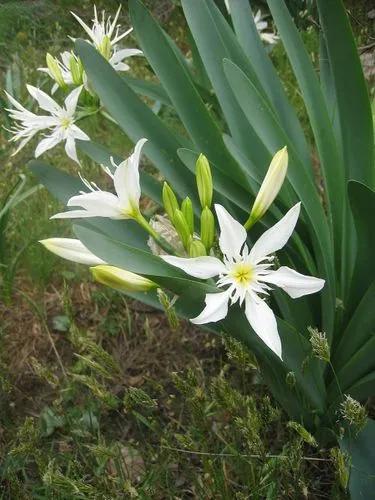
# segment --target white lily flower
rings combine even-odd
[[[119,33],[120,27],[117,23],[121,7],[120,5],[112,22],[110,15],[106,20],[104,9],[102,12],[102,18],[100,21],[99,19],[96,7],[94,4],[94,19],[92,20],[93,24],[91,28],[78,16],[73,11],[71,13],[87,33],[90,39],[90,41],[95,47],[108,61],[116,71],[127,71],[130,67],[123,61],[129,57],[143,54],[141,50],[132,48],[133,49],[118,49],[117,44],[133,30],[133,27],[121,34]]]
[[[36,115],[25,108],[6,92],[6,94],[14,109],[7,109],[11,118],[18,122],[10,131],[14,134],[10,141],[14,142],[21,141],[19,146],[13,155],[19,152],[38,132],[48,129],[52,132],[41,140],[36,148],[35,153],[36,158],[59,143],[65,141],[65,150],[68,156],[77,163],[79,163],[76,151],[75,140],[89,140],[88,135],[75,125],[75,113],[78,100],[82,87],[75,88],[66,98],[64,102],[64,106],[61,106],[43,91],[31,85],[26,85],[30,94],[38,103],[40,108],[50,113],[50,115],[44,116]]]
[[[267,21],[264,21],[264,17],[260,9],[253,15],[254,21],[258,32],[262,40],[267,43],[272,45],[278,42],[279,38],[275,33],[271,32],[264,32],[264,30],[268,29],[268,25]],[[224,0],[228,13],[231,14],[230,4],[229,0]]]
[[[251,326],[255,332],[272,351],[282,358],[282,348],[275,316],[271,309],[260,295],[268,295],[271,289],[270,285],[275,285],[281,288],[293,298],[317,292],[323,288],[325,280],[303,275],[284,265],[276,270],[272,270],[273,253],[283,248],[289,239],[295,227],[300,211],[300,203],[298,203],[275,225],[263,233],[250,250],[246,244],[247,230],[238,222],[220,205],[215,205],[216,212],[220,228],[219,246],[223,254],[223,261],[211,256],[191,258],[183,258],[172,256],[160,256],[166,262],[183,270],[188,274],[197,278],[206,279],[220,276],[216,283],[219,288],[228,287],[221,293],[208,293],[205,298],[206,308],[195,318],[190,320],[196,324],[202,324],[220,321],[227,316],[229,306],[238,302],[241,306],[245,301],[245,314]]]
[[[96,266],[106,264],[106,262],[96,256],[78,239],[66,238],[50,238],[39,241],[43,246],[53,253],[67,260],[91,266]]]
[[[83,192],[70,198],[67,203],[67,207],[82,207],[80,209],[59,213],[50,218],[61,218],[106,217],[113,219],[123,219],[136,218],[140,215],[139,206],[139,202],[141,194],[139,175],[139,162],[142,148],[147,139],[143,138],[138,141],[132,155],[117,166],[111,157],[112,164],[116,168],[114,174],[107,168],[103,169],[113,180],[115,190],[116,194],[100,190],[97,185],[82,178],[82,180],[90,192]]]

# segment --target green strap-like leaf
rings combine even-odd
[[[170,182],[181,197],[191,196],[194,190],[194,177],[188,173],[178,158],[176,151],[181,145],[165,125],[131,89],[104,58],[88,43],[81,40],[76,40],[76,50],[81,59],[88,77],[89,82],[93,87],[100,98],[102,103],[127,135],[135,142],[145,136],[149,141],[144,147],[144,152]]]
[[[166,105],[171,106],[172,104],[168,96],[163,88],[160,84],[142,79],[135,78],[131,76],[124,74],[122,77],[132,90],[138,94],[152,99]]]
[[[344,163],[348,172],[348,178],[362,182],[375,189],[375,178],[373,136],[373,124],[369,96],[352,30],[342,0],[317,0],[317,5],[319,10],[321,27],[322,27],[333,80],[338,107],[338,116],[340,124],[344,157]]]
[[[310,153],[303,131],[296,114],[293,108],[289,102],[281,81],[270,59],[257,30],[250,5],[249,0],[235,0],[230,2],[231,12],[234,28],[240,43],[245,53],[248,57],[255,71],[282,126],[293,143],[302,161],[307,165],[311,164]]]
[[[129,4],[132,21],[137,39],[144,53],[167,92],[182,122],[193,140],[198,151],[202,152],[224,173],[241,183],[246,183],[246,179],[241,170],[225,148],[220,131],[210,115],[192,81],[189,74],[176,55],[163,31],[139,0],[131,0]]]
[[[345,172],[341,157],[338,152],[335,138],[324,99],[316,73],[295,25],[283,0],[268,0],[268,3],[301,90],[302,95],[310,121],[319,154],[321,167],[325,185],[329,212],[332,219],[337,272],[341,267],[341,254],[344,207],[346,203],[345,188]]]
[[[349,455],[350,459],[350,474],[349,487],[351,500],[369,500],[374,498],[375,480],[375,449],[374,445],[375,439],[375,421],[369,418],[366,426],[357,437],[347,429],[343,438],[339,442],[341,449]]]

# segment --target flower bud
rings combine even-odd
[[[98,265],[100,266],[90,267],[91,271],[95,280],[102,284],[114,289],[125,292],[146,292],[157,287],[158,285],[152,281],[140,275],[109,265]]]
[[[189,197],[186,197],[183,201],[181,205],[181,210],[186,220],[191,234],[195,233],[194,232],[194,219],[193,206],[191,201]]]
[[[181,210],[177,209],[174,214],[173,222],[174,226],[180,237],[185,249],[187,249],[191,240],[191,236],[189,227],[187,222]]]
[[[78,263],[94,266],[105,263],[104,261],[95,255],[86,247],[83,244],[80,240],[71,238],[51,238],[38,241],[45,247],[45,248],[62,258]]]
[[[206,157],[201,153],[196,163],[196,179],[198,190],[199,197],[201,204],[202,208],[206,207],[210,207],[212,202],[213,190],[212,176],[209,163]]]
[[[215,229],[215,225],[214,216],[211,210],[207,206],[202,210],[201,219],[201,240],[206,249],[208,254],[214,242]]]
[[[47,66],[52,77],[61,88],[66,88],[66,84],[64,80],[58,60],[51,55],[52,54],[47,53],[46,56],[46,60]]]
[[[189,253],[190,257],[194,258],[195,257],[205,256],[206,254],[206,250],[204,244],[199,240],[192,240],[189,246]]]
[[[165,210],[168,215],[172,223],[174,219],[174,217],[175,211],[178,210],[179,206],[177,200],[177,199],[173,191],[166,181],[164,183],[162,193],[162,197]]]
[[[112,50],[111,41],[108,35],[105,35],[102,40],[102,43],[98,47],[99,51],[105,59],[109,60],[111,56]]]
[[[288,154],[286,146],[274,155],[262,184],[254,202],[249,218],[245,224],[245,229],[250,229],[265,213],[273,202],[280,190],[286,176],[288,163]]]
[[[69,61],[69,67],[71,74],[73,82],[76,85],[82,85],[83,83],[83,66],[80,59],[72,53],[71,54]]]

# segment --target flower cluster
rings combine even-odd
[[[9,131],[13,134],[11,142],[20,142],[14,154],[18,153],[37,133],[47,130],[50,132],[45,138],[40,141],[35,150],[35,158],[62,142],[65,142],[65,149],[68,156],[74,161],[79,163],[76,151],[75,140],[89,140],[88,136],[75,123],[80,117],[77,111],[78,100],[83,88],[88,91],[87,80],[81,61],[73,52],[66,51],[60,54],[60,60],[47,52],[46,59],[47,67],[39,68],[39,70],[47,74],[54,82],[52,89],[53,95],[59,87],[66,92],[71,86],[75,87],[65,99],[64,105],[60,106],[56,101],[40,89],[27,84],[28,93],[35,99],[41,110],[47,111],[50,115],[38,115],[28,110],[12,96],[6,93],[12,108],[7,109],[10,116],[16,123]],[[89,41],[108,61],[116,71],[127,71],[129,67],[125,60],[130,57],[143,54],[139,49],[129,48],[120,48],[119,43],[131,32],[133,28],[121,33],[118,21],[121,5],[112,21],[110,16],[106,19],[104,10],[100,20],[95,5],[93,24],[91,28],[79,17],[73,11],[72,14],[89,36]]]
[[[274,286],[282,288],[292,299],[317,292],[324,286],[324,280],[310,276],[305,276],[286,266],[275,269],[274,253],[283,248],[291,237],[300,214],[301,204],[297,203],[272,227],[266,230],[249,249],[246,227],[234,219],[222,205],[218,204],[214,206],[219,228],[218,249],[215,244],[216,235],[214,215],[210,209],[214,193],[212,176],[208,160],[201,154],[197,160],[196,171],[197,188],[201,206],[201,226],[199,234],[194,231],[194,213],[192,203],[188,197],[180,204],[171,187],[165,183],[163,188],[164,216],[164,228],[168,224],[169,230],[158,233],[158,227],[142,215],[139,204],[141,193],[139,178],[139,166],[141,151],[147,139],[142,138],[137,142],[133,154],[118,165],[111,159],[113,171],[105,167],[105,172],[112,178],[116,194],[100,190],[95,183],[82,179],[89,192],[82,192],[70,198],[66,205],[74,209],[57,214],[53,218],[107,217],[114,219],[134,219],[148,232],[155,245],[164,249],[163,253],[156,251],[165,262],[184,271],[188,275],[201,280],[209,280],[216,277],[217,292],[206,294],[204,311],[190,321],[196,324],[205,324],[221,321],[227,316],[229,307],[237,303],[244,306],[245,315],[253,330],[278,357],[282,358],[282,348],[275,315],[266,300]],[[148,291],[156,287],[155,283],[141,276],[107,265],[76,240],[52,239],[41,241],[47,248],[57,254],[68,259],[94,266],[93,275],[101,282],[118,289],[127,290]],[[272,203],[285,178],[288,160],[286,147],[275,154],[252,208],[247,225],[249,229],[265,212]]]

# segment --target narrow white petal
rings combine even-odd
[[[202,324],[211,323],[219,321],[223,319],[227,316],[228,312],[229,293],[226,291],[219,293],[211,293],[206,295],[205,300],[206,307],[204,309],[197,317],[191,319],[190,321],[195,324]]]
[[[74,137],[70,135],[68,135],[67,139],[66,137],[65,150],[66,152],[69,157],[70,158],[77,163],[80,164],[79,160],[78,159]]]
[[[57,131],[54,132],[54,133],[42,140],[40,142],[36,148],[35,153],[35,158],[37,158],[42,154],[48,150],[51,149],[59,143],[62,139],[61,134]]]
[[[96,191],[74,196],[68,200],[67,207],[82,207],[87,213],[86,217],[107,217],[115,219],[123,219],[127,218],[118,199],[114,194],[102,191]],[[66,212],[63,218],[72,218],[77,217],[70,212]],[[62,218],[60,213],[59,217],[55,216],[53,218]]]
[[[205,256],[193,258],[185,258],[166,255],[159,256],[168,263],[181,269],[191,276],[201,279],[207,279],[218,275],[226,271],[225,265],[217,258],[209,256]]]
[[[220,228],[219,246],[223,254],[229,258],[234,257],[238,257],[245,242],[247,237],[247,232],[245,228],[229,214],[227,210],[221,205],[215,203],[215,208]]]
[[[85,210],[81,209],[83,210],[72,210],[65,212],[58,213],[50,217],[50,219],[67,219],[82,218],[86,218],[99,216],[98,214],[94,214]]]
[[[262,234],[250,251],[250,260],[254,265],[270,254],[279,250],[284,247],[293,232],[299,216],[301,205],[301,203],[297,203],[294,207],[292,207],[282,219],[269,229]]]
[[[40,243],[44,245],[51,252],[65,259],[75,262],[93,266],[103,264],[107,264],[103,260],[96,256],[89,250],[83,244],[80,240],[68,238],[48,238],[50,239],[40,240]]]
[[[61,108],[50,96],[40,89],[28,84],[27,88],[30,94],[38,103],[41,109],[43,109],[53,114],[57,114],[61,112]]]
[[[73,90],[66,98],[64,102],[65,106],[66,109],[68,113],[73,115],[76,109],[76,108],[81,91],[83,87],[82,85]]]
[[[293,298],[297,298],[306,295],[315,293],[321,290],[325,284],[325,280],[311,276],[303,275],[288,267],[282,265],[278,270],[269,272],[266,276],[261,276],[260,280],[280,287]]]
[[[250,324],[254,331],[271,350],[282,360],[282,350],[281,341],[278,332],[276,320],[274,313],[265,301],[253,294],[247,294],[245,302],[245,314]]]
[[[133,48],[129,48],[127,49],[123,49],[115,51],[111,57],[109,61],[111,65],[113,65],[123,61],[125,59],[129,57],[141,55],[144,53],[141,50]]]
[[[74,124],[70,126],[70,132],[73,137],[78,140],[90,140],[89,136],[84,132],[77,126]]]
[[[74,17],[79,23],[93,41],[94,41],[95,38],[93,32],[80,17],[73,12],[71,10],[71,13]]]
[[[114,174],[114,184],[116,192],[122,203],[126,205],[132,205],[136,207],[139,205],[139,201],[141,194],[139,175],[139,165],[141,150],[147,139],[143,138],[137,142],[132,155],[118,166]]]

